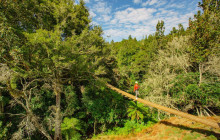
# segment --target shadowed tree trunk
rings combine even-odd
[[[0,101],[0,113],[4,113],[4,108],[3,101]],[[1,90],[0,92],[0,98],[2,95]]]
[[[96,135],[96,124],[97,122],[95,118],[94,125],[94,135]]]
[[[56,79],[53,84],[54,91],[56,96],[56,105],[55,120],[55,131],[54,140],[62,140],[61,127],[61,121],[62,121],[60,108],[61,96],[61,84],[60,86],[59,81],[60,80]]]
[[[203,64],[201,62],[199,65],[199,70],[200,76],[199,87],[201,85],[202,81],[203,68]]]

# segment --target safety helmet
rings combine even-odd
[[[137,81],[134,83],[139,83]]]

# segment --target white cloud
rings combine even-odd
[[[180,4],[172,3],[174,4],[170,4],[165,7],[167,8],[184,8],[186,6],[184,4]]]
[[[112,17],[111,14],[112,11],[111,6],[108,5],[108,3],[101,0],[94,0],[98,2],[97,3],[93,5],[92,10],[97,16],[100,16],[96,19],[99,21],[106,22],[110,21],[111,17]]]
[[[133,0],[134,3],[137,4],[141,3],[143,1],[141,0]]]
[[[136,9],[132,8],[128,8],[125,10],[116,12],[115,15],[114,19],[110,22],[115,23],[117,22],[122,23],[128,23],[126,22],[134,23],[138,23],[146,20],[152,17],[152,14],[157,10],[150,8],[142,8]]]
[[[89,0],[84,0],[85,3],[89,3],[91,1]]]
[[[151,34],[155,31],[153,30],[148,26],[139,26],[135,28],[132,27],[132,25],[126,25],[125,27],[127,28],[119,29],[121,28],[113,29],[109,29],[104,31],[104,35],[107,37],[108,36],[112,37],[110,38],[116,41],[119,41],[119,39],[124,38],[128,38],[129,35],[133,36],[131,37],[136,37],[138,40],[141,39],[148,34]]]
[[[93,21],[89,24],[91,25],[98,26],[99,24],[97,22]]]
[[[142,6],[153,5],[159,2],[157,1],[159,0],[147,0],[147,1],[142,3]]]
[[[167,1],[165,0],[160,0],[156,5],[156,7],[159,7],[167,3]]]
[[[159,17],[168,17],[173,16],[171,17],[175,16],[178,16],[179,13],[172,10],[168,10],[164,8],[159,8],[158,11],[159,11],[156,15]]]
[[[110,35],[112,38],[125,36],[126,34],[126,32],[119,29],[109,29],[104,31],[105,35],[108,35],[106,36]]]
[[[112,24],[116,24],[117,23],[117,19],[114,19],[109,22]]]
[[[76,4],[79,4],[80,2],[80,0],[75,0]],[[91,1],[89,0],[84,0],[85,3],[89,3]]]
[[[115,9],[116,10],[117,10],[129,7],[131,5],[124,5],[122,6]]]
[[[147,6],[147,5],[151,6],[154,5],[155,7],[159,7],[167,3],[167,1],[165,0],[147,0],[147,1],[142,3],[141,5],[143,6]]]
[[[107,15],[103,15],[103,21],[106,22],[110,21],[111,17],[112,16]]]
[[[91,7],[90,14],[94,20],[91,24],[94,25],[102,25],[104,32],[104,38],[110,41],[113,39],[115,41],[121,41],[122,38],[126,38],[130,35],[137,38],[138,40],[143,38],[144,36],[155,33],[157,21],[162,19],[165,23],[165,34],[168,34],[172,29],[174,27],[178,28],[178,24],[181,23],[184,27],[184,28],[188,27],[188,21],[189,17],[193,17],[193,15],[198,9],[182,1],[180,2],[173,0],[132,0],[134,4],[139,4],[143,6],[148,6],[141,8],[135,8],[130,5],[122,5],[113,9],[111,5],[113,3],[103,0],[94,0],[94,3],[91,4],[91,0],[90,1]],[[176,9],[176,8],[182,8],[181,11]],[[152,8],[146,8],[150,6]],[[185,8],[184,11],[182,9]]]
[[[159,1],[157,0],[150,0],[149,3],[149,5],[152,5],[157,3]]]
[[[92,18],[96,16],[96,14],[92,11],[90,9],[89,14],[90,12],[90,17]]]
[[[177,27],[176,28],[179,26],[177,25],[181,23],[185,28],[188,27],[188,21],[189,17],[192,17],[194,13],[193,12],[185,14],[181,14],[176,12],[177,13],[173,12],[176,13],[170,16],[161,16],[160,19],[161,21],[161,19],[164,20],[165,24],[165,34],[167,34],[171,31],[173,27]]]
[[[94,12],[95,11],[102,14],[110,14],[111,12],[111,7],[106,4],[108,3],[101,1],[99,1],[96,5],[95,3],[93,10],[94,8]]]
[[[172,29],[174,27],[178,28],[178,24],[181,23],[185,28],[188,27],[188,19],[193,16],[194,12],[188,13],[187,14],[179,13],[178,11],[170,10],[169,10],[165,8],[160,8],[156,11],[155,9],[148,8],[142,8],[136,9],[132,8],[128,8],[125,10],[116,12],[115,15],[111,21],[112,22],[108,24],[112,25],[107,27],[109,28],[104,30],[104,36],[111,36],[107,38],[109,39],[113,39],[115,41],[121,41],[122,37],[123,38],[127,39],[130,34],[132,37],[136,37],[138,40],[143,38],[144,36],[155,33],[156,27],[157,22],[158,24],[158,20],[163,20],[165,23],[165,34],[168,34]]]

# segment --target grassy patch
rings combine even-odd
[[[102,134],[94,136],[92,139],[97,139],[104,136],[108,136],[109,138],[114,139],[114,136],[123,136],[130,135],[140,132],[145,129],[153,125],[154,124],[156,123],[154,122],[148,121],[147,123],[141,122],[143,123],[138,123],[135,121],[127,121],[124,126],[125,127],[116,127],[112,130],[110,130]]]

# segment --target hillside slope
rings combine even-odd
[[[176,117],[172,117],[166,120],[163,120],[153,126],[146,129],[139,133],[135,134],[131,134],[127,136],[100,136],[94,139],[101,139],[105,140],[109,139],[114,140],[158,140],[164,139],[179,140],[216,140],[220,139],[220,130],[214,129],[208,126],[206,126],[202,124],[193,122],[190,120],[183,118]],[[214,120],[212,121],[220,122],[220,118],[219,116],[217,117],[204,117],[207,119]]]

